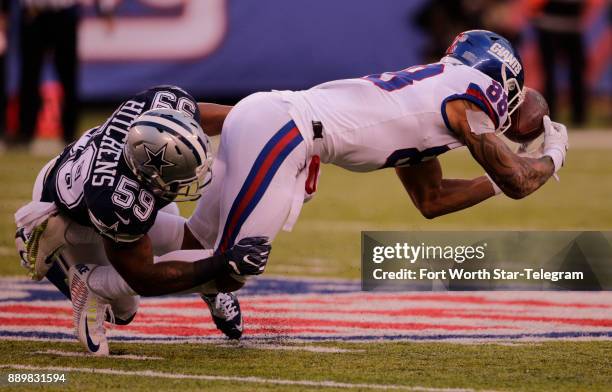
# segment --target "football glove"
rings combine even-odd
[[[19,254],[21,266],[30,272],[30,264],[27,255],[27,248],[28,236],[25,231],[25,228],[21,227],[16,230],[15,236],[15,242],[17,250]]]
[[[544,132],[544,136],[543,155],[550,156],[553,161],[555,170],[555,174],[560,170],[564,163],[568,146],[568,135],[566,126],[560,123],[551,121],[549,116],[543,116]]]
[[[269,241],[268,237],[248,237],[241,240],[229,250],[225,254],[228,264],[233,272],[239,276],[250,275],[258,275],[264,272],[271,249],[271,245]]]

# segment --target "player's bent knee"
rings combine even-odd
[[[151,240],[153,247],[153,251],[155,255],[161,255],[180,249],[183,242],[185,224],[186,220],[179,215],[160,211],[157,216],[154,224],[149,231],[148,235]]]

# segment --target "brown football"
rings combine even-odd
[[[544,132],[543,124],[543,119],[544,115],[549,115],[549,108],[545,98],[536,90],[525,86],[525,97],[522,104],[511,116],[511,127],[503,134],[509,139],[518,143],[525,143],[534,140]]]

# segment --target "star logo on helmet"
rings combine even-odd
[[[159,172],[161,177],[164,167],[169,167],[176,166],[176,164],[172,162],[165,160],[165,155],[167,144],[155,152],[147,147],[146,145],[144,146],[147,157],[148,160],[144,163],[144,166],[148,166],[154,168]]]

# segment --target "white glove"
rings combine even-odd
[[[551,157],[553,161],[556,173],[560,170],[564,163],[568,146],[568,135],[566,126],[560,123],[551,121],[549,116],[543,116],[544,132],[544,149],[543,154]]]

